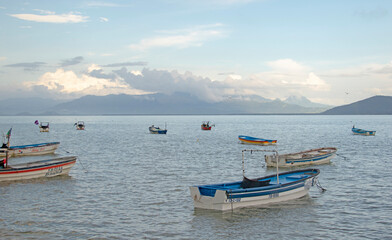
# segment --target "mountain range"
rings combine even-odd
[[[330,106],[311,102],[306,97],[290,97],[283,101],[279,99],[272,100],[257,96],[234,96],[228,97],[219,102],[210,102],[202,100],[190,94],[177,92],[171,95],[166,95],[161,93],[141,95],[125,95],[127,94],[99,96],[89,95],[69,101],[57,101],[52,99],[32,98],[28,98],[8,99],[0,101],[0,112],[4,115],[100,115],[153,114],[302,114],[319,113],[332,107]]]

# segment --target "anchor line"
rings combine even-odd
[[[324,188],[323,188],[320,183],[317,177],[316,176],[313,180],[313,182],[317,187],[320,191],[321,189],[321,192],[324,192],[328,190]]]

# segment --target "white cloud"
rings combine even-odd
[[[162,35],[154,37],[143,39],[137,44],[131,44],[129,47],[134,50],[145,50],[150,48],[161,47],[168,47],[185,48],[199,46],[203,45],[204,42],[214,39],[223,37],[225,34],[221,27],[222,27],[222,24],[215,24],[209,25],[198,26],[188,29],[175,30],[165,31],[158,31]]]
[[[87,16],[83,16],[79,14],[75,14],[71,12],[70,13],[57,15],[53,12],[52,12],[41,10],[38,11],[44,11],[46,15],[28,14],[11,14],[10,16],[20,19],[28,21],[38,22],[55,23],[75,23],[86,22],[88,18]]]
[[[108,22],[109,21],[108,18],[102,17],[100,17],[100,22]]]
[[[0,59],[0,61],[3,61],[7,59],[7,57],[1,56]]]

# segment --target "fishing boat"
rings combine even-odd
[[[6,163],[3,159],[0,163],[0,182],[5,181],[10,181],[26,179],[30,179],[44,177],[52,177],[60,175],[67,175],[76,162],[77,157],[73,156],[68,157],[64,157],[45,160],[36,161],[32,162],[8,165],[6,157]]]
[[[281,202],[290,200],[300,198],[308,194],[309,189],[317,183],[317,177],[320,172],[318,169],[306,169],[279,173],[278,166],[276,174],[254,179],[245,178],[244,156],[244,152],[254,152],[258,151],[269,152],[266,150],[242,150],[243,180],[241,181],[216,184],[193,186],[190,187],[190,193],[194,203],[194,207],[197,208],[226,211],[244,207],[258,206],[273,203]],[[276,150],[269,150],[272,152],[278,154]]]
[[[352,127],[352,132],[356,135],[374,136],[375,136],[376,132],[377,131],[362,130],[364,129],[355,128],[355,126]]]
[[[309,165],[317,165],[322,164],[329,163],[332,158],[336,156],[337,149],[333,147],[327,147],[329,148],[324,148],[312,149],[295,153],[283,154],[278,156],[276,155],[266,155],[265,158],[266,165],[269,167],[276,167],[277,163],[281,167],[289,167]]]
[[[246,144],[266,145],[272,145],[276,144],[277,140],[270,140],[266,139],[258,138],[247,136],[240,135],[238,137],[241,143]]]
[[[149,127],[149,129],[150,133],[155,134],[166,134],[167,132],[166,126],[165,129],[162,129],[158,127],[156,127],[153,125]]]
[[[4,148],[5,147],[10,157],[16,157],[23,156],[36,155],[53,154],[60,144],[60,142],[50,142],[48,143],[42,143],[27,145],[15,146],[11,146],[7,148],[7,144],[3,144],[3,148],[0,149],[0,157],[2,157],[6,156],[6,152]]]
[[[212,126],[216,126],[214,124],[212,125],[211,126],[209,121],[203,121],[201,127],[202,130],[211,130]]]
[[[40,122],[39,129],[40,127],[40,132],[49,132],[49,122]]]
[[[76,126],[76,130],[85,130],[85,125],[83,121],[79,121],[73,125]]]

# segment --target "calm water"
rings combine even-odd
[[[0,183],[0,239],[243,239],[381,239],[392,238],[392,140],[392,116],[107,116],[90,117],[0,117],[0,130],[5,132],[13,126],[12,145],[19,145],[53,141],[61,141],[57,155],[76,154],[80,159],[68,176],[9,183]],[[241,149],[268,148],[238,144],[237,135],[248,135],[279,140],[277,148],[281,153],[291,152],[320,147],[337,147],[339,156],[332,159],[332,164],[317,166],[321,171],[319,178],[321,185],[328,190],[322,194],[317,188],[312,188],[308,197],[284,203],[255,208],[239,209],[232,212],[220,212],[194,209],[188,186],[242,180]],[[273,173],[273,169],[265,168],[262,161],[263,156],[257,153],[248,156],[247,175],[253,177]],[[350,131],[354,122],[357,127],[377,131],[376,136],[355,136]],[[148,133],[148,126],[154,124],[163,127],[167,122],[168,135],[153,135]],[[36,120],[51,122],[51,133],[39,133],[38,127],[32,123]],[[217,126],[211,131],[200,131],[200,125],[203,120],[213,121]],[[76,131],[73,125],[78,119],[86,122],[86,131]],[[15,158],[11,162],[27,161],[31,159]]]

